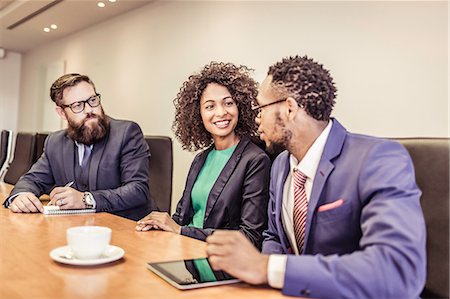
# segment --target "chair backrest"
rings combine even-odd
[[[0,137],[0,179],[2,178],[11,160],[12,156],[12,148],[13,144],[12,143],[13,135],[12,131],[8,130],[2,130]]]
[[[422,192],[421,203],[427,228],[427,276],[425,288],[422,294],[421,298],[449,298],[449,190],[449,172],[450,138],[397,138],[396,140],[405,146],[411,157],[415,168],[416,180],[418,185]]]
[[[0,169],[6,161],[8,146],[9,138],[8,140],[9,135],[9,131],[5,130],[2,130],[0,137]]]
[[[149,146],[151,155],[150,160],[150,177],[149,181],[150,189],[150,195],[156,204],[159,211],[171,213],[172,186],[173,166],[173,156],[172,141],[170,137],[162,136],[145,136],[145,140]]]
[[[18,133],[16,139],[16,143],[14,152],[14,156],[12,162],[9,167],[4,178],[4,182],[11,184],[16,184],[20,177],[24,174],[30,169],[33,164],[35,154],[36,140],[36,133]]]
[[[36,151],[33,163],[35,163],[41,156],[43,152],[44,148],[45,139],[47,138],[48,134],[49,133],[42,133],[42,132],[36,134]]]

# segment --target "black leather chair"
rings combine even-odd
[[[36,134],[36,151],[33,163],[35,163],[41,156],[43,152],[45,140],[47,138],[48,134],[49,133],[42,133],[42,132]]]
[[[159,211],[171,213],[172,186],[173,168],[173,155],[172,142],[170,137],[162,136],[145,136],[145,140],[149,146],[151,155],[150,160],[150,178],[149,182],[150,188],[150,194],[156,204]]]
[[[2,178],[4,173],[6,170],[10,162],[12,155],[12,139],[13,135],[12,131],[8,130],[2,130],[0,137],[0,178]]]
[[[449,172],[450,138],[397,138],[396,140],[405,146],[411,156],[415,169],[417,183],[422,192],[421,203],[427,228],[427,275],[426,284],[421,296],[423,298],[449,298],[449,190]]]
[[[16,184],[20,177],[28,171],[31,167],[35,159],[36,147],[36,133],[18,133],[16,139],[14,154],[13,160],[8,169],[4,178],[4,182],[11,184]]]

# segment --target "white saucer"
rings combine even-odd
[[[81,260],[74,257],[70,257],[70,249],[68,246],[64,246],[53,249],[50,253],[50,257],[57,262],[71,265],[84,266],[89,266],[102,264],[112,262],[117,260],[123,257],[125,253],[123,249],[117,246],[109,245],[104,253],[99,258],[93,259],[85,259]],[[68,256],[69,258],[65,257]]]

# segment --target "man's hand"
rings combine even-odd
[[[17,213],[30,213],[43,212],[43,207],[41,202],[40,201],[33,193],[29,192],[25,192],[15,197],[11,204],[9,205],[9,209],[14,212]]]
[[[85,207],[83,200],[84,193],[70,187],[55,187],[50,194],[50,200],[49,205],[55,205],[60,206],[60,209],[84,209]]]
[[[206,249],[209,261],[214,270],[222,270],[250,284],[268,284],[267,271],[269,257],[260,253],[241,232],[235,231],[216,230],[213,234],[206,239],[207,245]]]
[[[151,229],[160,229],[166,231],[173,232],[181,235],[181,228],[167,213],[163,212],[152,212],[142,219],[137,222],[136,229],[138,231],[147,231]]]

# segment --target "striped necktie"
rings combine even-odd
[[[294,227],[294,232],[298,250],[299,254],[301,254],[303,250],[305,233],[306,220],[308,204],[307,198],[304,186],[307,178],[308,177],[299,170],[295,170],[293,175],[294,179],[294,209],[293,213]]]

